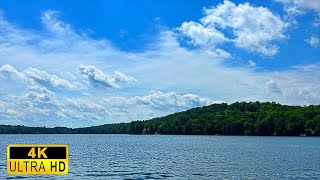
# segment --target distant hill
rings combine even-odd
[[[225,103],[193,108],[186,111],[176,113],[162,117],[154,118],[150,120],[140,121],[133,121],[130,123],[122,123],[110,124],[81,128],[75,128],[57,127],[53,128],[0,125],[0,134],[77,134],[173,134],[196,135],[258,135],[267,136],[271,135],[286,136],[296,136],[303,134],[318,136],[320,135],[320,105],[300,106],[290,106],[267,102],[262,103],[258,102],[237,102],[229,105]]]

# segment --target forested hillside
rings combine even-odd
[[[144,121],[134,121],[130,123],[107,124],[105,125],[82,128],[75,128],[75,129],[63,127],[50,128],[40,127],[11,126],[5,125],[0,125],[0,133],[7,134],[13,133],[30,134],[38,133],[43,134],[63,134],[67,133],[76,134],[165,134],[208,135],[264,135],[262,136],[275,135],[282,136],[286,135],[290,136],[303,134],[320,136],[320,105],[300,106],[288,106],[275,103],[245,102],[238,102],[229,105],[225,103],[221,104],[215,104],[208,106],[194,108],[186,111]]]
[[[186,111],[177,113],[163,117],[145,121],[131,121],[130,132],[134,134],[152,134],[156,133],[165,134],[192,134],[199,135],[203,134],[212,135],[216,134],[223,135],[299,135],[302,133],[306,133],[309,135],[320,135],[320,106],[289,106],[273,103],[268,103],[252,102],[248,103],[244,102],[239,102],[232,104],[215,104],[208,106],[194,108]]]

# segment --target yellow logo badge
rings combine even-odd
[[[26,174],[68,174],[68,145],[40,144],[14,144],[7,147],[7,173],[17,175]]]

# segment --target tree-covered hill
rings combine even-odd
[[[130,132],[136,134],[142,134],[140,133],[151,134],[157,133],[164,134],[192,134],[199,135],[203,134],[208,135],[212,135],[216,134],[223,135],[298,135],[305,133],[309,135],[320,135],[320,105],[314,106],[315,105],[306,106],[289,106],[273,103],[247,102],[238,102],[229,105],[224,103],[222,104],[215,104],[208,106],[194,108],[186,111],[177,113],[170,115],[145,121],[131,121]]]
[[[143,121],[134,121],[130,123],[107,124],[105,125],[82,128],[75,128],[75,129],[63,127],[50,128],[40,127],[11,126],[5,125],[0,125],[0,133],[5,134],[16,133],[27,134],[33,134],[37,133],[44,134],[63,134],[67,133],[74,134],[178,134],[211,135],[217,134],[222,135],[277,135],[282,136],[286,135],[291,136],[303,134],[320,136],[320,105],[300,106],[288,106],[275,103],[245,102],[238,102],[229,105],[225,103],[219,104],[213,104],[209,106],[199,107],[161,117]]]

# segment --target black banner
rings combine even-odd
[[[66,159],[67,157],[66,147],[47,147],[45,146],[41,147],[37,146],[31,147],[33,146],[27,147],[23,146],[25,147],[10,147],[10,159]],[[31,150],[32,150],[34,157],[28,155]],[[33,150],[31,149],[34,148]],[[45,150],[43,149],[46,148]]]

